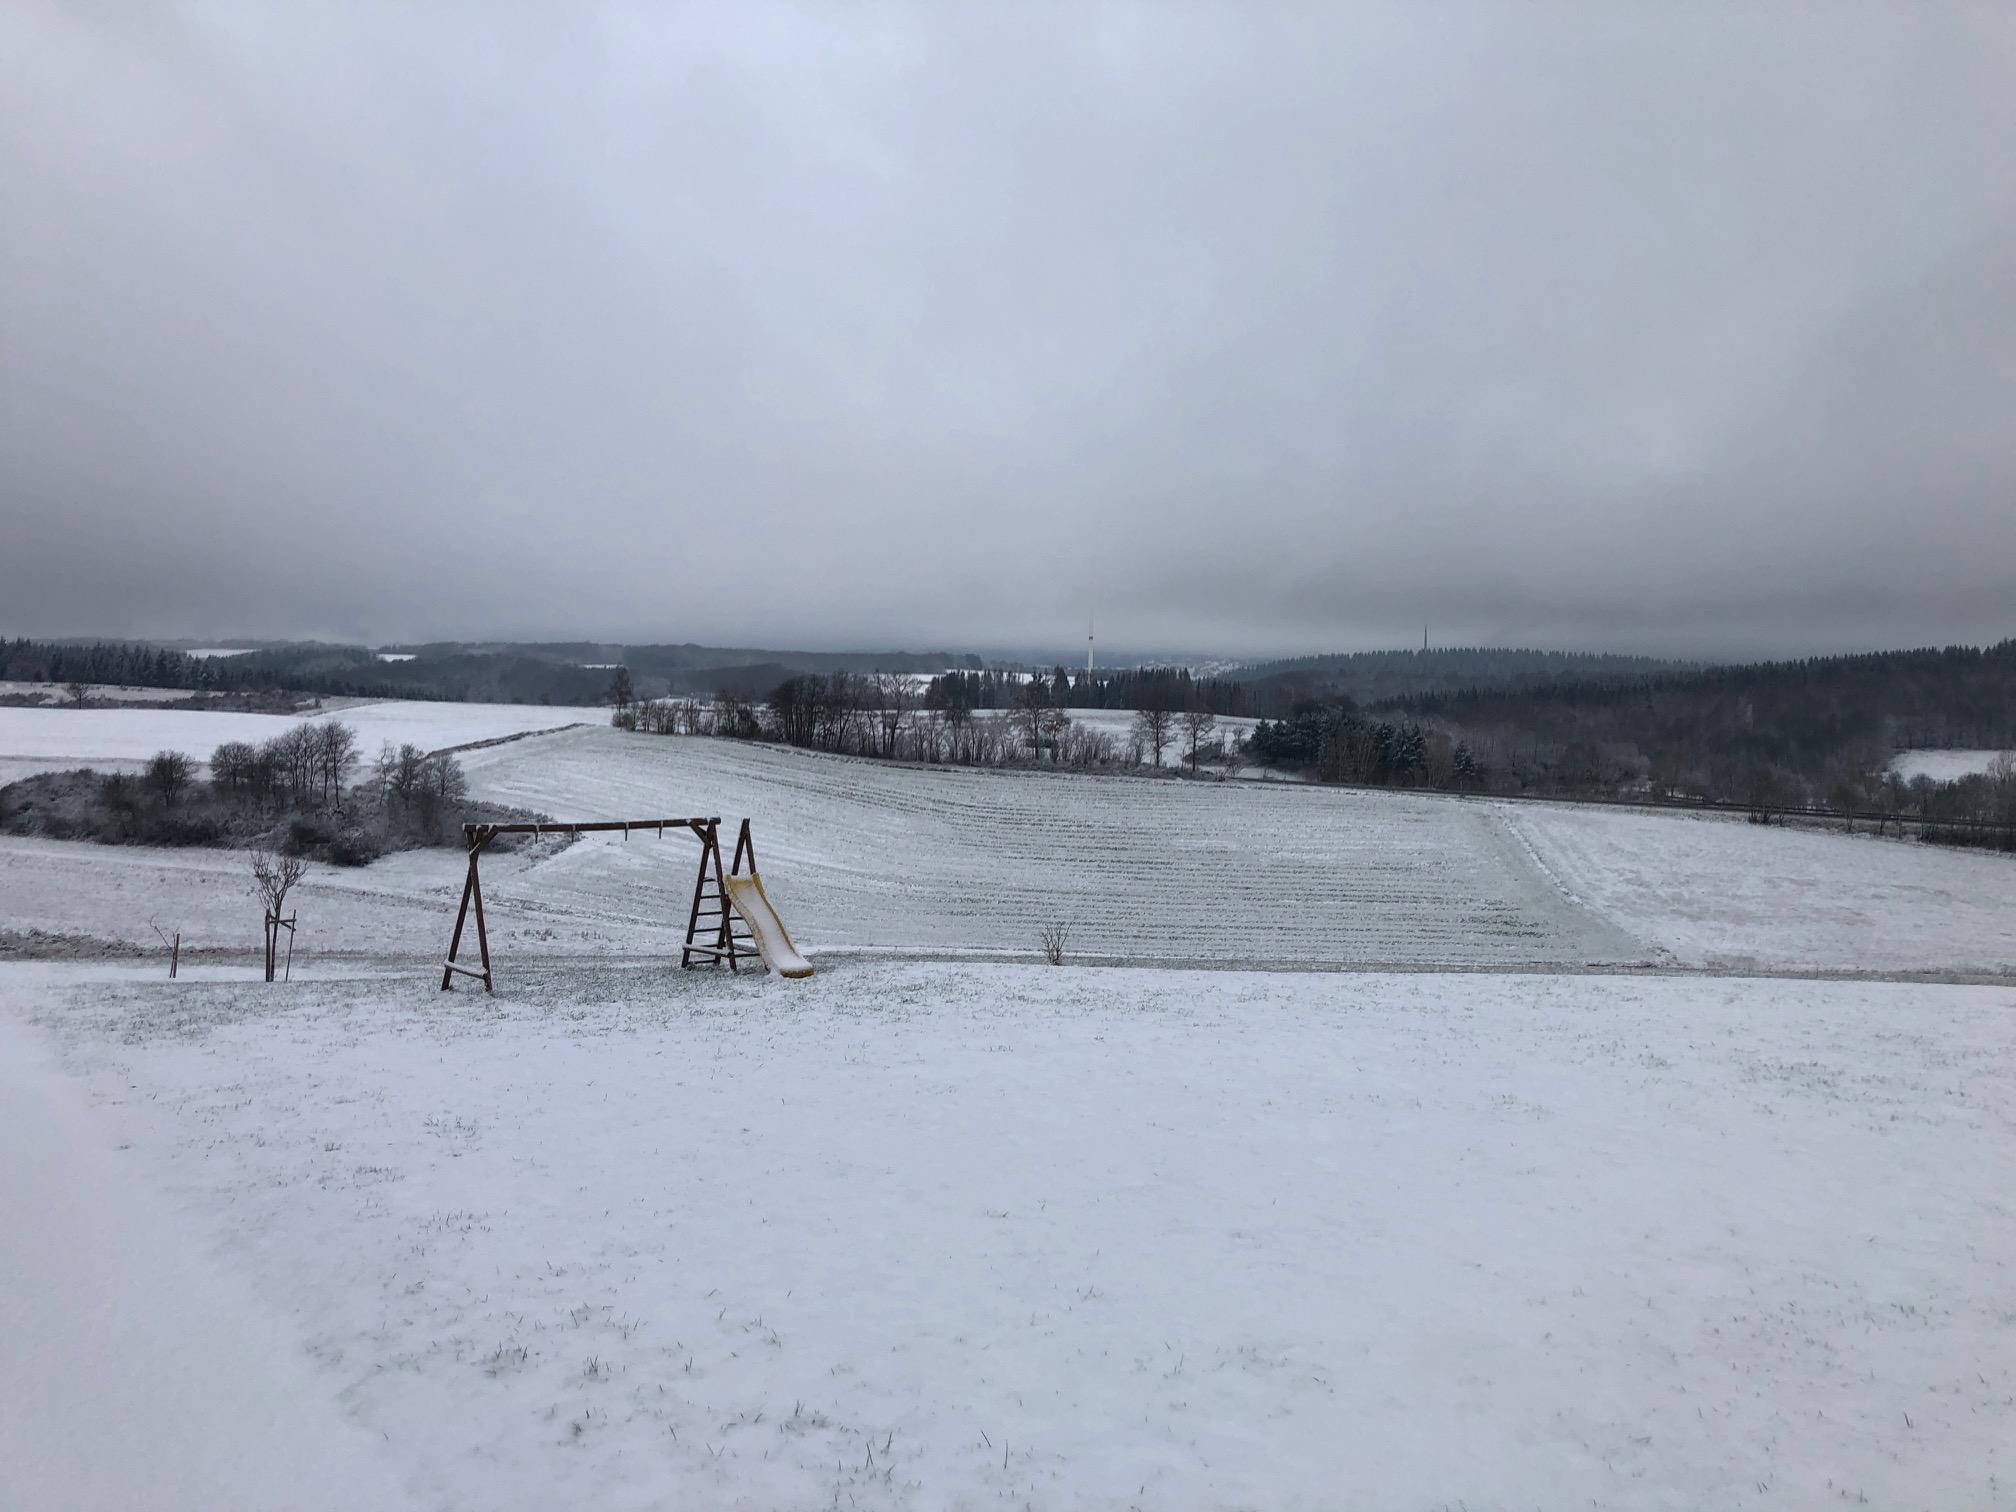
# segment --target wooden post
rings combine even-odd
[[[476,924],[483,983],[486,993],[493,992],[493,980],[487,944],[487,934],[480,883],[480,876],[477,861],[481,847],[471,858],[470,885],[474,902]]]
[[[455,964],[468,911],[471,894],[476,878],[477,859],[472,826],[466,826],[465,832],[469,845],[468,868],[463,892],[444,967],[441,990],[450,990],[457,968]]]
[[[171,981],[177,977],[179,962],[179,950],[180,934],[179,930],[175,933],[171,949],[171,962],[170,975]]]
[[[494,990],[480,886],[479,858],[482,851],[498,832],[495,826],[464,825],[468,848],[468,870],[442,978],[441,991],[450,990],[456,973],[478,977],[483,981],[486,992]],[[475,971],[457,964],[459,948],[473,899],[482,970]]]
[[[724,870],[718,840],[718,826],[710,828],[710,851],[713,863],[716,888],[720,898],[720,910],[716,950],[716,961],[725,952],[732,973],[739,974],[733,926],[734,914],[727,895]]]
[[[702,849],[691,907],[685,945],[682,951],[682,968],[690,968],[693,964],[694,949],[707,890],[709,857],[716,849],[711,829],[696,830]],[[725,908],[725,898],[721,903]]]

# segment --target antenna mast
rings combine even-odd
[[[1094,666],[1094,623],[1093,616],[1088,612],[1087,660],[1086,665],[1086,672],[1088,680],[1092,677]]]

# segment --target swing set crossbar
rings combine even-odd
[[[491,837],[504,834],[574,834],[596,832],[662,831],[673,828],[688,828],[699,832],[721,822],[717,818],[673,818],[626,821],[597,821],[574,823],[542,822],[479,824],[464,824],[463,831],[472,844],[478,836]]]
[[[701,856],[681,959],[681,967],[726,962],[734,973],[761,956],[755,941],[729,904],[726,876],[756,869],[749,820],[741,820],[731,872],[723,865],[719,816],[572,822],[469,823],[462,825],[469,859],[465,884],[444,966],[441,990],[450,990],[457,974],[481,980],[486,992],[495,990],[480,880],[480,856],[499,835],[578,835],[586,833],[663,834],[668,830],[689,829],[701,843]],[[460,964],[457,960],[466,924],[473,911],[481,969]]]

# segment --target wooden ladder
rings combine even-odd
[[[686,943],[682,952],[682,968],[700,964],[718,965],[724,961],[738,974],[742,961],[756,962],[760,957],[752,934],[728,900],[718,837],[718,821],[714,821],[701,833],[702,853],[690,914]],[[754,870],[753,848],[747,819],[742,820],[734,861],[735,872],[739,875],[745,851]]]

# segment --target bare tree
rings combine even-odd
[[[1066,948],[1068,933],[1067,926],[1061,921],[1043,926],[1040,932],[1040,941],[1044,959],[1053,966],[1062,964]]]
[[[1180,716],[1180,724],[1187,749],[1188,760],[1194,777],[1197,771],[1200,748],[1217,724],[1217,716],[1208,709],[1194,708],[1184,711]]]
[[[421,785],[421,771],[426,754],[410,742],[394,747],[388,740],[382,744],[374,765],[374,779],[379,789],[381,801],[387,806],[403,807],[416,801]]]
[[[1235,724],[1227,726],[1223,742],[1226,761],[1226,775],[1234,777],[1249,757],[1246,741],[1239,726]]]
[[[901,674],[877,673],[874,679],[874,693],[877,701],[876,724],[880,740],[880,753],[886,757],[894,757],[906,723],[915,704],[915,694],[909,679]]]
[[[65,691],[72,700],[74,707],[81,709],[85,707],[90,688],[88,683],[81,681],[70,681],[64,685]]]
[[[306,863],[302,858],[258,850],[251,853],[250,862],[253,894],[261,900],[268,914],[277,914],[284,905],[287,894],[305,875]]]
[[[438,752],[422,758],[418,773],[418,789],[414,800],[419,821],[430,835],[437,835],[443,818],[465,802],[468,795],[466,776],[459,762],[447,752]]]
[[[1060,762],[1064,738],[1073,727],[1071,717],[1063,708],[1052,706],[1040,711],[1037,736],[1039,745],[1049,749],[1054,765]]]
[[[247,742],[233,741],[223,743],[216,747],[210,759],[212,791],[220,787],[233,798],[249,792],[254,783],[258,759],[257,749]]]
[[[272,982],[276,974],[278,934],[283,927],[289,930],[288,970],[291,978],[291,961],[294,920],[281,915],[287,894],[306,874],[306,862],[301,858],[261,850],[251,853],[252,893],[261,900],[264,909],[265,981]]]
[[[635,697],[633,677],[628,667],[620,665],[614,669],[608,691],[609,699],[618,711],[628,710]]]
[[[1152,752],[1153,764],[1159,768],[1162,764],[1163,754],[1174,736],[1174,715],[1165,705],[1145,707],[1135,713],[1132,732],[1135,740],[1145,750]]]
[[[1044,730],[1044,716],[1048,708],[1048,684],[1039,678],[1035,678],[1021,685],[1017,691],[1015,707],[1009,717],[1013,727],[1022,740],[1030,749],[1032,759],[1040,759]]]
[[[359,746],[355,730],[333,719],[313,726],[313,757],[323,805],[340,801],[344,782],[350,771],[357,765]]]
[[[305,805],[314,793],[319,762],[319,742],[316,732],[309,725],[301,724],[290,729],[263,745],[261,754],[270,753],[273,760],[276,778],[289,804]]]
[[[146,786],[161,802],[164,809],[173,809],[189,786],[192,777],[193,763],[187,755],[177,751],[165,750],[157,753],[149,762],[144,779]]]

